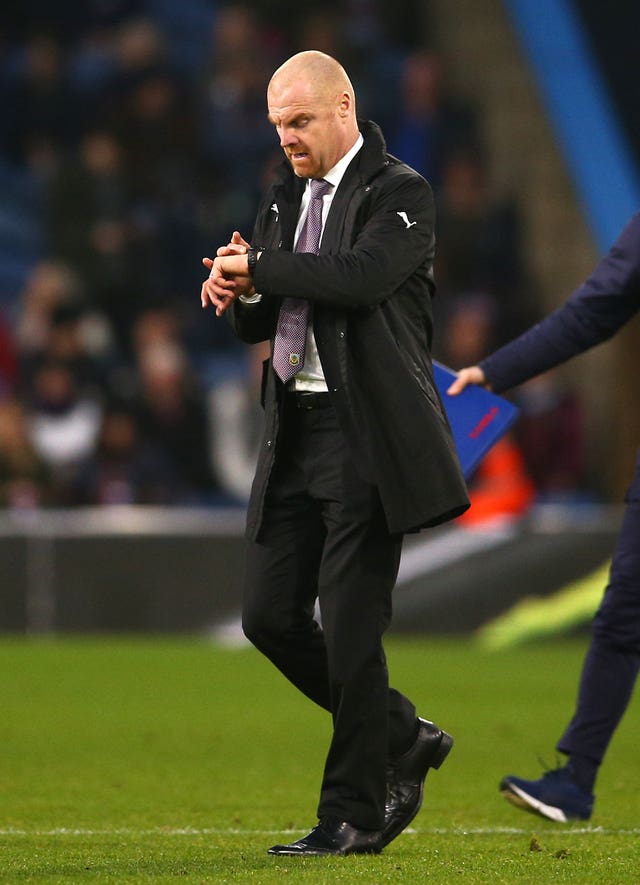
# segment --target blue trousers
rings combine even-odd
[[[594,618],[592,636],[582,670],[576,712],[557,746],[562,753],[587,757],[597,764],[601,763],[612,736],[629,703],[640,666],[640,455],[634,480],[625,497],[625,512],[612,563],[609,582],[600,606]]]

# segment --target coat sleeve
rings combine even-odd
[[[481,362],[480,365],[496,393],[504,391],[564,362],[609,338],[640,310],[640,213],[636,213],[627,224],[607,255],[600,261],[591,275],[568,299],[563,305],[540,322]]]
[[[261,256],[254,281],[258,290],[268,296],[274,294],[308,299],[318,305],[355,309],[376,305],[390,297],[421,267],[431,270],[434,251],[434,200],[427,181],[408,169],[389,176],[383,187],[373,188],[366,216],[352,245],[345,243],[338,253],[318,255],[266,250]]]

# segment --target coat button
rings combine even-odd
[[[272,443],[271,439],[270,441],[269,439],[266,443],[267,447],[271,447]]]
[[[345,333],[344,331],[340,331],[339,333],[339,337],[342,339],[346,338],[345,337]]]

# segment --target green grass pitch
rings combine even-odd
[[[196,639],[138,638],[87,638],[29,639],[4,637],[0,649],[0,883],[177,883],[394,883],[637,883],[640,879],[640,705],[633,705],[616,735],[599,780],[595,814],[588,826],[558,825],[519,811],[504,801],[496,788],[501,775],[510,772],[533,777],[539,773],[538,754],[555,765],[553,745],[572,709],[585,640],[557,640],[491,654],[469,640],[389,639],[387,647],[392,683],[413,697],[421,714],[434,719],[454,735],[457,743],[444,766],[427,777],[424,806],[411,828],[377,857],[282,859],[266,856],[271,843],[301,836],[314,824],[318,785],[330,729],[328,715],[309,704],[252,648],[227,649]]]

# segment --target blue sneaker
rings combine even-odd
[[[571,777],[566,768],[562,767],[548,771],[538,780],[527,780],[511,775],[504,777],[500,784],[500,790],[506,799],[518,807],[554,821],[564,823],[571,819],[588,820],[591,815],[595,798],[593,794],[587,792],[580,788]]]

